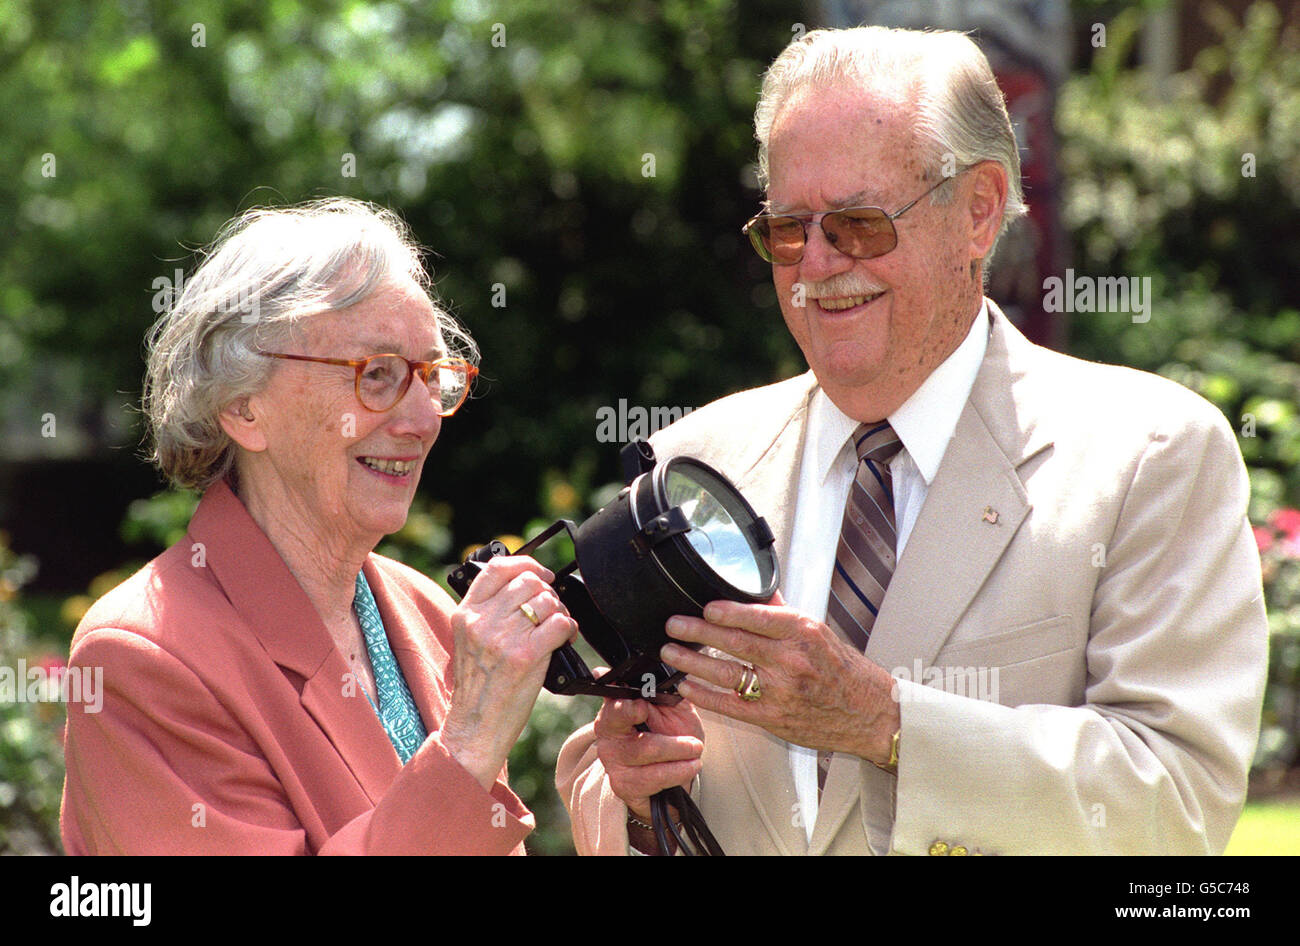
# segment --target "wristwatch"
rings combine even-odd
[[[892,774],[896,774],[899,760],[899,748],[901,729],[896,730],[891,739],[890,754],[888,761],[884,764],[878,764],[877,767]]]

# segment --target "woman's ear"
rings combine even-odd
[[[262,452],[267,446],[265,434],[259,423],[257,415],[248,396],[231,401],[221,410],[218,419],[223,429],[232,440],[242,448],[251,452]]]

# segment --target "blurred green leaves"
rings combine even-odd
[[[0,13],[0,196],[0,421],[55,412],[62,432],[74,423],[94,450],[135,443],[143,334],[154,319],[154,279],[194,265],[193,253],[240,209],[341,193],[397,208],[427,246],[440,293],[483,345],[484,375],[474,400],[444,426],[405,529],[379,548],[438,578],[467,545],[593,511],[618,471],[616,446],[596,442],[597,409],[619,403],[685,407],[804,370],[776,307],[768,273],[737,231],[760,200],[752,185],[751,115],[762,71],[789,39],[798,8],[776,0],[419,0],[190,0],[68,4],[58,0],[5,0]],[[1160,371],[1201,392],[1226,412],[1252,470],[1252,521],[1262,525],[1278,507],[1300,505],[1300,307],[1295,213],[1300,200],[1300,52],[1273,5],[1256,4],[1242,24],[1220,17],[1222,43],[1200,54],[1195,69],[1161,84],[1127,64],[1145,9],[1090,1],[1080,7],[1108,21],[1108,45],[1061,89],[1058,113],[1065,215],[1080,276],[1151,276],[1156,298],[1150,322],[1137,326],[1122,312],[1075,317],[1074,353]],[[594,707],[574,700],[561,713],[544,700],[512,763],[534,806],[555,804],[546,776],[559,738]],[[166,546],[183,532],[194,498],[166,493],[133,507],[123,531],[128,541]],[[26,785],[38,760],[58,756],[21,724],[25,756],[6,759],[0,782]]]
[[[1109,47],[1099,52],[1093,71],[1071,77],[1062,91],[1059,110],[1066,221],[1076,237],[1077,267],[1094,275],[1151,275],[1156,297],[1150,322],[1134,326],[1125,314],[1075,317],[1073,352],[1159,372],[1200,393],[1222,410],[1236,433],[1252,482],[1249,514],[1260,547],[1271,634],[1271,658],[1258,765],[1280,771],[1300,759],[1300,517],[1300,352],[1300,244],[1295,237],[1296,209],[1300,204],[1300,34],[1285,29],[1274,5],[1256,2],[1239,24],[1220,7],[1204,7],[1223,41],[1199,53],[1193,69],[1161,83],[1142,71],[1122,68],[1136,34],[1137,10],[1125,12],[1111,21]]]
[[[1093,275],[1151,275],[1156,295],[1151,321],[1137,326],[1119,313],[1075,317],[1072,351],[1083,356],[1158,371],[1194,389],[1220,407],[1238,432],[1243,453],[1261,482],[1275,477],[1286,502],[1300,504],[1300,346],[1299,243],[1295,238],[1296,207],[1300,205],[1300,35],[1282,28],[1281,15],[1272,4],[1256,3],[1239,24],[1221,12],[1212,14],[1223,42],[1201,52],[1193,69],[1162,84],[1140,70],[1120,69],[1133,35],[1112,23],[1109,42],[1092,72],[1073,76],[1062,90],[1059,109],[1066,220],[1075,235],[1078,269]]]
[[[66,711],[60,702],[32,702],[8,699],[0,701],[0,854],[50,854],[59,853],[58,820],[63,778],[62,734]],[[21,589],[34,575],[37,564],[30,556],[18,555],[9,548],[7,536],[0,531],[0,655],[15,687],[27,687],[27,680],[16,677],[23,661],[25,665],[62,666],[62,655],[44,652],[32,637],[28,619],[18,602]]]
[[[72,7],[55,0],[13,0],[0,20],[0,160],[24,173],[0,179],[0,209],[14,224],[0,235],[0,392],[0,417],[18,418],[31,402],[84,426],[92,448],[129,445],[139,437],[139,418],[124,408],[139,396],[142,336],[155,317],[153,280],[185,268],[223,222],[247,207],[342,193],[393,206],[426,245],[441,295],[478,338],[485,354],[480,397],[445,428],[422,489],[455,506],[458,541],[477,541],[528,519],[544,478],[615,477],[617,453],[595,442],[596,409],[617,402],[690,406],[803,368],[758,266],[736,230],[759,200],[742,170],[754,158],[749,120],[762,68],[789,38],[786,4],[729,0],[653,3],[434,0],[378,3],[331,0],[171,4],[154,0]]]

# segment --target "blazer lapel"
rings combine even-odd
[[[992,327],[985,359],[889,587],[867,649],[867,656],[887,669],[904,668],[910,674],[928,667],[1032,508],[1016,468],[1052,444],[1032,422],[1032,406],[1018,403],[1016,386],[1033,349],[991,302]]]
[[[919,681],[955,624],[996,563],[1030,508],[1019,479],[969,403],[962,415],[886,593],[865,652],[868,658],[896,676]],[[823,853],[854,808],[864,784],[863,768],[875,768],[848,755],[836,754],[829,770],[809,853]],[[996,522],[990,522],[984,510],[996,510]]]
[[[743,416],[723,413],[724,423],[736,431],[744,429],[746,436],[718,437],[714,426],[698,426],[688,417],[658,433],[651,439],[660,460],[679,455],[694,456],[711,465],[728,477],[773,531],[779,568],[787,566],[798,487],[798,471],[803,449],[809,400],[816,386],[815,377],[809,372],[758,391],[760,400],[747,402]],[[744,784],[772,845],[783,853],[803,853],[806,849],[804,829],[794,823],[792,804],[796,796],[785,743],[760,728],[711,714],[709,724],[720,738],[709,740],[705,757],[719,753],[707,766],[701,791],[707,796],[709,772],[722,773],[720,783],[731,784],[731,772]],[[719,803],[732,808],[737,802],[727,799]]]
[[[450,706],[450,695],[443,682],[443,668],[450,668],[451,658],[435,635],[427,632],[428,623],[417,606],[397,583],[390,580],[376,564],[373,555],[365,566],[364,571],[382,617],[392,650],[419,711],[426,730],[430,734],[440,729]],[[424,629],[424,633],[415,633],[417,629]]]
[[[350,671],[336,649],[303,688],[301,703],[330,739],[370,800],[377,804],[383,796],[400,770],[401,764],[396,752],[374,709],[355,681],[344,696],[344,682]]]
[[[1018,403],[1015,388],[1033,348],[990,301],[991,331],[984,361],[885,595],[865,653],[871,660],[896,675],[919,682],[1032,508],[1016,468],[1052,445],[1032,421],[1032,405]],[[873,768],[864,784],[862,769],[868,764],[837,755],[829,773],[809,853],[819,853],[833,840],[863,790],[885,791],[886,776]]]
[[[761,728],[733,720],[720,718],[737,772],[750,795],[762,824],[781,854],[804,854],[807,850],[806,834],[792,807],[797,799],[789,761],[789,745]],[[759,515],[765,518],[775,537],[775,551],[781,568],[788,564],[809,400],[816,386],[810,372],[798,389],[792,412],[778,425],[775,435],[747,468],[737,474],[734,483]]]
[[[265,534],[224,481],[208,488],[191,524],[190,536],[204,547],[205,562],[230,602],[273,660],[298,684],[302,705],[323,730],[369,799],[377,804],[401,766],[380,721],[358,686],[353,696],[346,693],[348,667],[307,596]]]
[[[972,405],[968,404],[962,415],[889,586],[865,654],[891,672],[900,667],[914,675],[918,667],[928,666],[1003,552],[1030,509],[1027,496],[1011,462],[1007,459]]]

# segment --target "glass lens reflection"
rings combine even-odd
[[[664,480],[669,507],[680,506],[692,529],[685,536],[697,553],[721,578],[737,588],[751,594],[760,594],[763,589],[762,576],[753,550],[741,527],[703,483],[679,469],[671,469]]]

